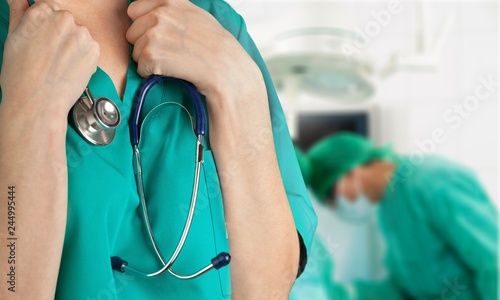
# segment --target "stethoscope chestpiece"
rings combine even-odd
[[[85,90],[85,94],[76,102],[73,108],[73,118],[78,130],[82,136],[84,138],[91,143],[97,145],[107,145],[111,143],[115,136],[116,128],[120,125],[121,117],[119,110],[115,103],[108,98],[102,97],[94,99],[87,86]]]

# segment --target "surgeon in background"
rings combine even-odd
[[[290,293],[290,300],[302,300],[306,299],[325,300],[404,300],[403,295],[399,289],[388,281],[384,282],[375,282],[358,280],[350,283],[342,283],[335,281],[333,276],[335,264],[333,257],[329,251],[325,241],[316,232],[308,257],[308,263],[301,277],[297,279]],[[312,173],[310,160],[301,150],[296,147],[295,150],[299,164],[305,183],[309,188]],[[356,218],[348,220],[354,222],[366,217],[361,215],[357,216],[344,214],[343,218]],[[311,200],[314,201],[314,195],[311,195]],[[335,235],[335,232],[330,233]]]
[[[377,205],[380,226],[387,245],[386,266],[390,275],[386,281],[378,284],[379,292],[375,293],[377,284],[358,286],[356,290],[359,299],[387,299],[382,292],[401,290],[403,299],[455,299],[466,300],[479,299],[492,300],[497,299],[498,268],[497,255],[498,229],[498,212],[474,174],[466,168],[439,156],[413,157],[397,156],[388,148],[377,148],[368,140],[352,133],[339,133],[322,140],[312,147],[308,153],[311,165],[311,187],[319,201],[329,205],[348,218],[355,219]]]

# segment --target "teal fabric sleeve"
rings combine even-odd
[[[427,210],[431,224],[440,235],[450,246],[472,272],[474,277],[473,281],[476,289],[481,299],[490,300],[497,299],[498,287],[498,259],[497,255],[498,233],[497,223],[498,219],[498,212],[473,174],[462,172],[457,172],[433,191],[432,203],[427,204]]]
[[[297,228],[304,241],[306,247],[309,252],[317,225],[317,219],[310,200],[308,194],[298,163],[288,129],[283,111],[281,106],[270,75],[260,54],[257,47],[254,43],[247,31],[244,21],[241,19],[242,24],[238,39],[241,44],[258,65],[262,71],[266,83],[273,127],[273,133],[279,165],[285,188],[294,217]]]

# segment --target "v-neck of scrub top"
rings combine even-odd
[[[129,59],[126,77],[125,89],[122,97],[120,97],[112,79],[104,70],[98,67],[88,83],[88,87],[94,98],[105,97],[113,101],[117,106],[121,115],[121,123],[118,127],[128,126],[137,91],[144,80],[137,72],[137,64],[133,61],[132,56],[133,46],[129,47]],[[189,97],[186,91],[181,85],[174,83],[164,83],[158,84],[150,90],[144,103],[140,117],[140,126],[147,115],[156,107],[160,104],[166,102],[177,102],[187,109],[191,116],[194,116],[194,108],[192,102],[188,100]],[[207,116],[207,125],[205,131],[205,137],[209,136],[208,115]],[[210,150],[210,144],[208,138],[204,140],[205,147]],[[205,107],[206,112],[207,108],[205,97],[200,94],[202,100]]]
[[[130,56],[131,50],[129,50],[129,59],[126,76],[125,88],[122,99],[119,95],[115,85],[110,76],[102,69],[98,66],[97,70],[91,78],[88,85],[91,93],[95,98],[106,97],[112,100],[118,107],[121,113],[122,122],[128,121],[136,92],[143,79],[136,71],[137,66]]]
[[[137,66],[132,57],[133,46],[129,46],[128,64],[127,66],[125,87],[124,92],[122,97],[120,97],[117,88],[112,79],[102,68],[98,66],[96,71],[91,78],[88,85],[90,91],[95,98],[106,97],[113,101],[118,107],[121,114],[122,122],[128,121],[136,92],[143,79],[137,72]],[[128,0],[128,6],[135,0]]]

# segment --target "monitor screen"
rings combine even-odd
[[[365,137],[369,137],[369,116],[367,112],[355,112],[351,113],[330,113],[300,114],[298,117],[298,136],[295,143],[301,150],[306,151],[319,140],[332,134],[345,131],[357,133]]]

